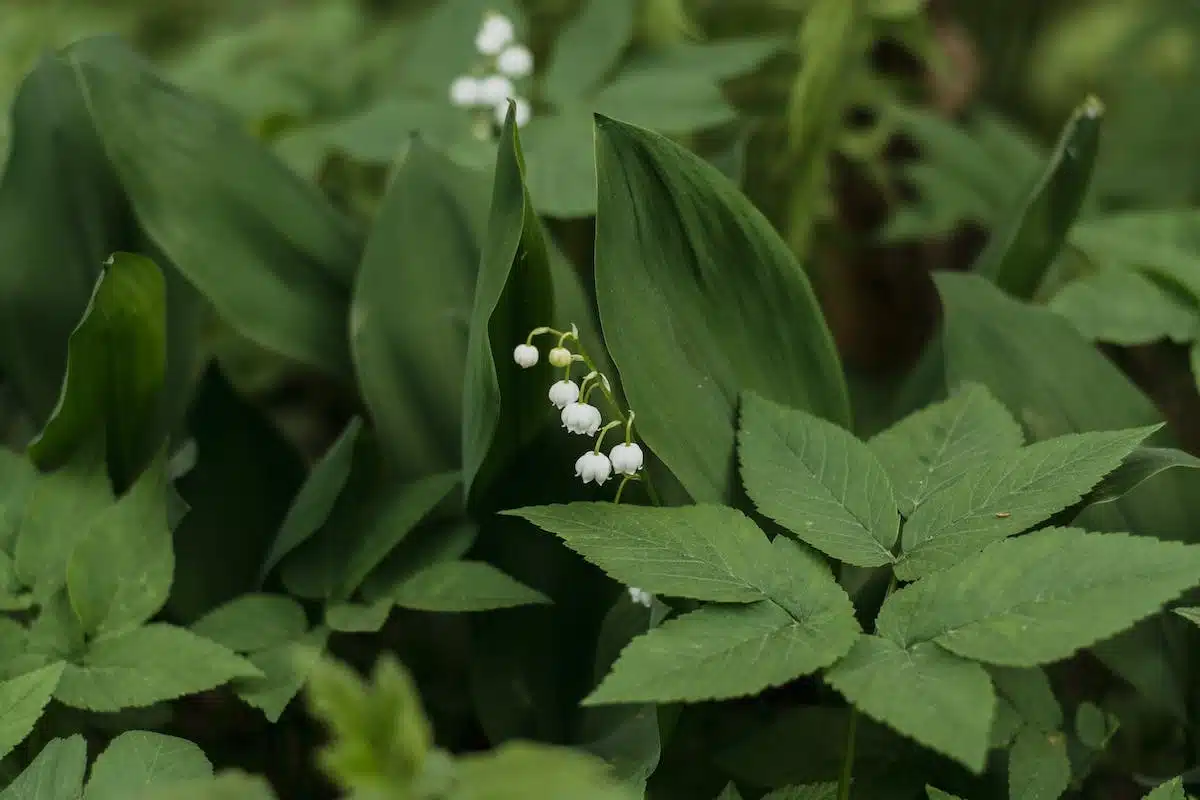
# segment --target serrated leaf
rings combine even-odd
[[[599,85],[615,66],[634,33],[635,7],[633,0],[588,0],[581,11],[555,39],[548,67],[542,78],[542,89],[547,100],[557,105],[561,105],[580,100]]]
[[[729,507],[710,505],[663,508],[579,502],[570,504],[521,508],[503,513],[524,518],[544,530],[556,534],[571,548],[620,582],[659,594],[719,602],[754,602],[764,596],[755,579],[772,558],[770,544],[763,533],[748,517]]]
[[[1096,534],[1074,529],[1050,528],[992,545],[958,565],[929,576],[892,594],[876,619],[880,634],[902,645],[932,641],[959,655],[993,664],[1011,666],[1035,666],[1066,658],[1077,650],[1118,633],[1157,611],[1163,604],[1200,581],[1200,547],[1122,534]]]
[[[667,622],[634,639],[627,645],[600,686],[585,700],[585,704],[692,701],[750,695],[826,667],[848,651],[861,633],[848,598],[820,560],[786,537],[778,537],[771,545],[771,560],[760,582],[770,599],[744,606],[710,605]]]
[[[30,734],[54,693],[65,668],[61,661],[0,683],[0,757],[7,755]]]
[[[293,501],[265,560],[261,572],[261,581],[290,553],[313,536],[328,518],[350,475],[355,448],[362,428],[362,418],[354,417],[347,425],[334,443],[312,469]]]
[[[1145,796],[1144,800],[1189,800],[1188,796],[1183,786],[1182,777],[1176,777],[1161,784]]]
[[[1132,269],[1119,267],[1102,267],[1097,271],[1069,283],[1052,297],[1046,306],[1069,320],[1081,334],[1093,340],[1128,346],[1143,345],[1165,339],[1180,343],[1191,342],[1200,332],[1200,321],[1195,308],[1179,294]]]
[[[1086,494],[1082,501],[1090,505],[1095,505],[1119,499],[1150,479],[1169,469],[1179,468],[1200,469],[1200,459],[1189,453],[1174,448],[1154,447],[1138,447],[1129,454],[1118,467],[1107,475]]]
[[[98,515],[72,550],[67,567],[66,580],[69,600],[86,634],[100,636],[124,632],[142,624],[163,608],[171,589],[175,567],[172,533],[169,525],[167,501],[169,488],[164,452],[146,469],[129,490],[113,505]]]
[[[265,778],[254,776],[235,770],[226,770],[214,777],[182,780],[163,787],[156,787],[146,792],[145,796],[140,796],[137,800],[276,800],[276,796]]]
[[[603,762],[593,757],[561,747],[523,742],[504,743],[489,753],[467,755],[457,760],[458,784],[449,796],[449,800],[524,800],[536,796],[560,797],[575,800],[633,800],[636,796],[632,790],[616,782]]]
[[[992,666],[989,671],[998,696],[1008,701],[1024,722],[1041,732],[1048,733],[1059,730],[1063,723],[1063,712],[1044,671],[1038,668],[1013,668]]]
[[[233,688],[244,702],[261,710],[269,722],[276,722],[291,701],[300,692],[323,653],[329,636],[329,629],[318,627],[296,640],[253,653],[246,659],[260,671],[261,676],[236,681]]]
[[[0,800],[77,800],[81,795],[87,763],[87,743],[82,735],[76,734],[66,739],[59,738],[51,740],[13,782],[0,793]]]
[[[326,607],[324,617],[325,623],[332,631],[354,633],[375,633],[382,629],[395,605],[389,597],[369,605],[348,602],[332,604]]]
[[[33,487],[18,534],[15,550],[15,566],[22,583],[32,587],[39,598],[49,597],[66,585],[68,562],[74,545],[97,515],[113,504],[113,494],[106,472],[102,450],[95,448],[79,454],[62,469],[38,477]]]
[[[985,465],[998,455],[1015,450],[1024,444],[1023,432],[1006,408],[981,384],[964,383],[946,400],[914,413],[872,438],[868,444],[890,478],[902,514],[909,517],[917,507],[960,477],[962,473]]]
[[[64,464],[102,430],[104,436],[108,465],[118,491],[123,491],[151,459],[163,433],[160,416],[161,398],[166,372],[166,291],[162,272],[151,259],[127,253],[115,253],[107,261],[81,319],[69,338],[66,370],[58,403],[38,436],[29,444],[29,457],[42,469],[56,469]]]
[[[308,627],[305,611],[297,601],[288,596],[256,593],[241,596],[213,610],[191,624],[190,631],[238,653],[255,652],[286,643],[304,634]]]
[[[184,739],[146,731],[128,731],[116,737],[98,757],[93,765],[83,796],[83,800],[128,800],[141,797],[148,788],[157,787],[177,781],[212,777],[212,764],[197,745]]]
[[[396,605],[414,610],[438,612],[471,612],[538,604],[547,604],[552,601],[541,593],[524,585],[487,563],[470,561],[451,561],[432,565],[410,577],[396,587],[391,598]]]
[[[1061,732],[1055,731],[1048,732],[1026,727],[1017,737],[1010,752],[1008,775],[1010,800],[1057,800],[1067,789],[1071,781],[1071,764],[1067,754],[1066,738]]]
[[[907,648],[887,639],[872,635],[861,637],[847,656],[826,673],[826,681],[862,713],[953,759],[977,774],[983,771],[988,748],[995,701],[992,685],[985,670],[979,665],[955,656],[928,642]]]
[[[908,581],[955,564],[991,543],[1027,529],[1054,513],[1075,503],[1106,475],[1116,469],[1140,443],[1161,425],[1120,431],[1071,434],[1033,444],[997,457],[971,470],[927,500],[910,517],[903,531],[904,554],[896,567],[897,577]]]
[[[743,799],[736,786],[734,783],[730,782],[716,799],[717,800],[743,800]]]
[[[234,679],[257,676],[261,674],[252,664],[219,645],[183,629],[161,623],[155,623],[123,633],[98,639],[90,644],[80,663],[66,666],[54,696],[65,705],[92,711],[109,712],[141,707],[214,688]]]
[[[846,430],[803,411],[790,409],[748,392],[743,395],[738,451],[743,483],[759,511],[789,529],[800,539],[843,562],[869,568],[895,562],[891,550],[899,534],[900,519],[892,487],[883,467],[868,447]]]
[[[990,736],[990,748],[995,749],[1007,749],[1017,734],[1026,725],[1025,721],[1008,700],[1002,695],[997,695],[996,710]]]

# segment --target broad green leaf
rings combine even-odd
[[[30,734],[54,693],[64,669],[61,661],[0,683],[0,758],[8,754]]]
[[[141,796],[148,788],[157,787],[177,781],[210,777],[212,773],[212,765],[198,745],[184,739],[145,731],[128,731],[116,737],[96,759],[83,794],[83,800],[127,800]]]
[[[362,427],[362,419],[356,416],[347,425],[338,438],[321,459],[313,467],[290,506],[262,567],[260,579],[264,579],[286,556],[313,536],[328,519],[338,498],[349,479],[355,450]]]
[[[1023,718],[1003,695],[997,695],[996,711],[990,736],[990,749],[1007,749],[1020,731],[1026,724]]]
[[[378,210],[356,280],[351,308],[351,344],[359,385],[385,452],[398,466],[400,479],[410,479],[459,466],[463,382],[469,318],[478,269],[487,186],[479,176],[454,164],[419,137],[413,138]],[[407,304],[404,313],[396,313],[397,298],[421,298]]]
[[[1115,715],[1105,711],[1098,706],[1091,702],[1085,701],[1077,707],[1075,719],[1075,732],[1081,744],[1092,750],[1103,750],[1120,726],[1119,718]]]
[[[998,696],[1007,701],[1024,722],[1043,733],[1051,733],[1059,730],[1063,724],[1063,712],[1044,671],[1037,668],[1013,668],[992,666],[989,671]]]
[[[433,748],[433,734],[411,674],[389,654],[377,659],[369,684],[349,667],[339,662],[325,660],[318,663],[307,689],[306,696],[311,713],[327,727],[330,733],[330,742],[320,755],[323,768],[340,785],[354,794],[359,792],[386,795],[395,792],[396,788],[411,786],[422,773]]]
[[[1191,469],[1200,469],[1200,459],[1184,451],[1173,448],[1147,447],[1136,447],[1122,462],[1118,467],[1103,478],[1084,498],[1084,502],[1094,505],[1119,499],[1150,479],[1169,469],[1180,467]]]
[[[170,485],[166,474],[165,455],[160,456],[144,471],[127,493],[98,515],[74,547],[67,565],[66,581],[69,600],[86,634],[100,636],[119,633],[135,628],[154,616],[163,607],[171,590],[175,566],[172,537],[168,522],[167,495]]]
[[[97,639],[91,643],[79,664],[67,664],[55,692],[55,699],[71,707],[101,712],[114,712],[126,708],[137,708],[214,688],[236,678],[254,677],[261,673],[253,665],[225,648],[184,629],[160,623],[155,623],[123,633]]]
[[[826,674],[826,681],[861,712],[930,748],[957,761],[975,773],[982,772],[986,757],[995,701],[992,685],[985,670],[981,666],[946,652],[932,643],[921,643],[908,648],[887,639],[875,636],[862,636],[849,653]]]
[[[227,601],[258,589],[260,570],[289,505],[304,479],[304,464],[294,446],[279,433],[272,420],[234,389],[216,364],[212,364],[202,380],[188,420],[197,453],[196,465],[178,480],[177,487],[190,509],[174,532],[176,572],[167,609],[173,618],[189,623]]]
[[[308,547],[297,551],[284,563],[283,580],[289,590],[302,596],[344,600],[349,598],[373,569],[383,562],[390,552],[451,493],[461,480],[458,472],[447,472],[428,476],[401,487],[394,487],[384,496],[376,496],[374,507],[364,507],[354,510],[364,515],[354,520],[360,523],[352,527],[330,526],[322,536],[313,540]]]
[[[462,442],[464,495],[473,503],[478,500],[480,478],[489,483],[521,446],[529,443],[544,423],[531,416],[534,410],[545,408],[545,386],[549,385],[549,365],[543,361],[536,369],[522,370],[513,363],[512,351],[536,326],[552,324],[552,284],[544,231],[532,208],[523,175],[523,158],[511,104],[501,133],[488,225],[470,319],[464,390]]]
[[[773,559],[772,547],[760,529],[738,510],[722,506],[695,506],[663,508],[580,502],[568,504],[525,508],[504,513],[519,516],[560,537],[566,545],[619,581],[658,594],[729,603],[750,603],[763,598],[759,579]]]
[[[16,538],[19,532],[22,518],[39,474],[30,461],[23,456],[6,449],[0,448],[0,551],[13,555]],[[11,566],[15,571],[15,563]]]
[[[593,215],[596,209],[596,171],[592,115],[584,107],[572,107],[555,114],[535,117],[521,131],[523,149],[527,156],[526,182],[532,202],[539,213],[558,218],[578,218]],[[607,0],[594,0],[601,3]]]
[[[760,584],[771,599],[743,606],[711,605],[671,620],[637,638],[626,647],[601,685],[585,700],[587,704],[690,701],[727,698],[753,694],[813,672],[831,664],[849,650],[861,632],[848,597],[818,558],[786,537],[777,537],[771,545],[770,562],[764,566]]]
[[[453,519],[448,521],[423,523],[375,569],[361,587],[361,595],[368,604],[383,599],[391,606],[390,597],[395,589],[410,577],[438,563],[461,560],[476,542],[479,532],[479,525],[469,520]]]
[[[1095,272],[1073,281],[1057,292],[1049,302],[1048,307],[1069,320],[1082,335],[1093,340],[1128,346],[1145,345],[1164,339],[1180,343],[1190,342],[1200,334],[1200,318],[1194,303],[1190,304],[1176,292],[1172,291],[1133,269],[1120,267],[1102,267]]]
[[[380,631],[386,623],[395,605],[389,597],[369,605],[348,602],[334,603],[326,607],[324,617],[325,623],[332,631],[356,633],[374,633]]]
[[[25,657],[32,660],[28,670],[62,660],[75,659],[85,646],[85,635],[77,617],[70,606],[66,591],[62,590],[41,601],[38,614],[28,626]]]
[[[66,584],[68,563],[74,546],[96,516],[112,506],[113,496],[106,470],[102,451],[96,447],[76,453],[75,458],[61,469],[38,477],[26,505],[15,547],[15,565],[18,577],[25,585],[33,587],[38,597],[48,597]]]
[[[630,788],[615,782],[603,761],[582,753],[556,746],[523,742],[508,742],[487,753],[466,755],[456,761],[456,770],[459,780],[448,800],[523,800],[537,796],[570,798],[574,800],[632,800],[637,796]]]
[[[1057,800],[1069,787],[1072,777],[1071,763],[1068,757],[1066,736],[1058,731],[1047,732],[1027,727],[1017,737],[1010,752],[1008,774],[1010,800]]]
[[[699,73],[649,67],[624,70],[595,95],[591,105],[598,112],[609,118],[666,134],[683,134],[727,124],[737,119],[736,109],[729,103],[716,83]]]
[[[1090,181],[1099,141],[1100,124],[1104,109],[1099,100],[1090,96],[1073,114],[1064,128],[1048,163],[1020,207],[1012,212],[997,226],[987,246],[973,267],[973,271],[989,279],[1005,292],[1025,301],[1033,297],[1066,238],[1080,210]]]
[[[296,640],[253,653],[246,659],[261,672],[261,677],[235,680],[234,687],[239,697],[248,704],[262,711],[269,722],[276,723],[288,705],[303,688],[325,649],[329,635],[329,630],[318,626]]]
[[[1097,264],[1113,268],[1138,271],[1177,291],[1171,294],[1178,299],[1180,291],[1185,299],[1184,307],[1191,309],[1194,321],[1196,303],[1200,296],[1200,276],[1196,273],[1200,260],[1200,216],[1195,209],[1139,211],[1108,215],[1080,223],[1071,231],[1071,242]],[[1122,298],[1112,297],[1109,301],[1110,306],[1123,302]]]
[[[0,793],[0,800],[78,800],[82,792],[84,776],[87,768],[87,742],[81,734],[75,734],[66,739],[58,738],[51,740],[17,778]]]
[[[1160,785],[1145,796],[1144,800],[1189,800],[1186,792],[1183,786],[1182,777],[1176,777]]]
[[[214,777],[182,780],[162,787],[155,787],[138,798],[138,800],[277,800],[266,778],[254,776],[235,770],[226,770]]]
[[[908,516],[929,498],[945,488],[963,473],[987,464],[998,456],[1022,447],[1023,433],[1008,411],[982,385],[967,383],[958,388],[949,399],[912,414],[871,439],[868,444],[884,468],[895,490],[901,513]]]
[[[1035,666],[1066,658],[1081,648],[1116,634],[1158,611],[1162,605],[1200,581],[1200,547],[1123,534],[1088,533],[1077,529],[1052,528],[997,543],[955,566],[929,576],[894,593],[883,606],[877,621],[880,634],[904,646],[931,641],[964,657],[1004,666]]]
[[[211,611],[190,626],[192,632],[236,652],[245,653],[259,651],[286,643],[304,634],[308,627],[305,611],[296,600],[284,595],[254,593],[241,596]]]
[[[761,37],[731,38],[701,43],[673,42],[637,57],[630,62],[630,70],[651,69],[675,70],[695,74],[699,73],[713,81],[722,81],[737,77],[753,71],[770,58],[783,50],[788,43],[788,38],[783,36],[765,36]]]
[[[901,580],[910,580],[953,565],[996,541],[1027,529],[1077,502],[1106,475],[1114,470],[1159,426],[1120,431],[1069,434],[1004,453],[966,472],[920,506],[909,519],[903,531],[903,555],[895,571]]]
[[[313,187],[302,181],[218,109],[189,96],[159,78],[146,63],[114,39],[104,37],[80,41],[63,53],[88,101],[87,108],[142,229],[231,326],[262,346],[338,377],[351,376],[346,331],[347,288],[358,263],[358,243],[352,228]]]
[[[77,451],[103,430],[109,467],[118,491],[123,491],[146,465],[161,444],[160,406],[166,370],[166,299],[163,275],[154,261],[132,254],[118,252],[106,262],[85,312],[69,339],[66,371],[59,400],[39,436],[29,445],[29,457],[42,469],[60,468]]]
[[[524,585],[487,563],[474,561],[452,561],[433,565],[415,574],[396,587],[391,599],[399,606],[416,610],[438,612],[464,612],[481,611],[552,602],[546,596]]]
[[[582,10],[562,31],[555,39],[548,67],[543,75],[541,86],[547,100],[557,105],[566,105],[579,100],[600,85],[616,66],[623,52],[633,36],[636,4],[633,0],[588,0],[582,5]]]
[[[606,343],[620,372],[622,389],[637,414],[637,426],[644,440],[696,502],[723,502],[733,497],[737,486],[735,467],[736,400],[743,390],[754,390],[769,399],[845,425],[849,420],[849,406],[840,363],[806,274],[764,217],[715,168],[661,136],[603,117],[596,117],[596,143],[599,186],[595,253],[597,294]]]
[[[867,567],[879,566],[896,561],[891,551],[898,537],[900,520],[892,486],[884,469],[867,445],[839,426],[799,410],[793,410],[764,399],[753,393],[743,395],[738,439],[741,474],[746,490],[759,512],[783,525],[800,539],[842,562]]]

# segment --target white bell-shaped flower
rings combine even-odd
[[[564,428],[573,433],[589,436],[594,436],[600,427],[602,422],[601,414],[598,408],[586,403],[571,402],[562,409],[561,420]],[[606,464],[609,459],[605,458]]]
[[[601,486],[611,477],[612,466],[608,458],[602,454],[590,452],[581,455],[576,463],[576,476],[581,478],[585,484],[593,482]]]
[[[553,367],[564,368],[570,365],[572,360],[572,354],[567,348],[559,346],[553,348],[549,351],[548,360]]]
[[[653,595],[641,589],[634,587],[628,587],[628,592],[632,601],[645,607],[650,608],[653,601]]]
[[[515,35],[515,28],[511,20],[501,14],[493,12],[486,16],[476,36],[475,43],[477,51],[482,55],[495,56],[500,53],[512,42]]]
[[[562,409],[578,400],[580,393],[580,388],[576,383],[570,380],[561,380],[551,385],[548,396],[551,402],[557,408]]]
[[[518,128],[524,127],[530,120],[532,116],[532,108],[528,100],[522,97],[513,97],[514,109],[514,122]],[[502,102],[495,105],[495,117],[497,125],[503,126],[506,120],[508,108],[507,102]]]
[[[490,75],[480,80],[479,85],[479,102],[485,104],[496,106],[506,105],[508,99],[515,94],[515,88],[511,80],[502,75]]]
[[[452,104],[458,107],[471,107],[479,104],[481,85],[479,80],[471,76],[460,76],[453,81],[450,87],[450,97]]]
[[[623,475],[633,475],[642,468],[644,460],[643,453],[639,445],[635,443],[622,443],[613,447],[610,453],[610,457],[615,473]]]
[[[529,368],[537,364],[539,357],[539,352],[535,346],[528,344],[519,344],[514,350],[514,360],[521,368]]]
[[[502,73],[513,78],[521,78],[526,77],[532,73],[534,64],[533,56],[530,50],[522,44],[513,44],[502,51],[497,58],[496,67]]]

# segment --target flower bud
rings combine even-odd
[[[549,392],[549,398],[552,404],[557,408],[562,409],[578,400],[580,393],[579,386],[572,381],[568,380],[561,380],[551,386]]]
[[[572,402],[564,407],[561,414],[561,420],[564,428],[573,433],[590,436],[594,436],[601,425],[602,419],[599,409],[586,403]]]
[[[526,369],[532,367],[538,362],[539,352],[535,346],[528,344],[520,344],[514,350],[513,356],[516,363],[521,367]]]
[[[549,363],[555,367],[564,368],[570,365],[572,360],[572,354],[567,348],[561,347],[554,347],[549,351],[548,358]]]
[[[611,475],[612,466],[608,458],[602,454],[588,452],[580,456],[576,463],[576,476],[581,478],[585,484],[592,482],[601,485],[608,480]]]
[[[501,75],[490,75],[480,81],[478,87],[478,97],[480,103],[499,106],[505,105],[510,97],[515,94],[515,89],[512,83],[508,78]]]
[[[452,104],[458,107],[470,107],[476,105],[480,98],[480,83],[476,78],[469,76],[460,76],[453,81],[450,88],[450,97]]]
[[[482,55],[494,56],[498,54],[513,40],[515,33],[515,28],[513,24],[506,16],[496,13],[489,13],[484,20],[476,36],[475,43],[477,51]]]
[[[496,66],[500,72],[514,78],[522,78],[527,76],[532,72],[534,63],[533,55],[527,47],[519,44],[515,44],[506,48],[497,58]]]
[[[610,453],[610,458],[614,469],[617,474],[628,475],[633,475],[642,468],[644,459],[642,450],[637,443],[622,443],[613,447]]]

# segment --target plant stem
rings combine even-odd
[[[853,778],[853,769],[856,747],[856,734],[858,715],[855,709],[851,706],[845,746],[845,751],[838,789],[838,800],[849,800],[851,783]]]

